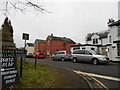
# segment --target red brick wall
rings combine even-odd
[[[35,50],[34,52],[40,51],[43,52],[45,51],[45,43],[35,43],[35,48],[34,46]]]
[[[40,43],[39,46],[38,50],[42,52],[45,52],[45,43]]]
[[[70,46],[76,45],[73,43],[66,43],[66,45],[64,41],[52,40],[50,40],[52,39],[48,36],[46,40],[46,47],[45,45],[46,49],[46,55],[48,50],[50,55],[47,55],[47,57],[49,57],[53,54],[55,54],[57,49],[60,51],[63,50],[70,51]],[[50,50],[50,51],[49,52],[49,50]]]

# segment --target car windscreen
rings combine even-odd
[[[40,55],[44,55],[44,53],[40,53]]]
[[[71,51],[66,51],[66,54],[71,54]]]
[[[93,50],[90,50],[91,53],[95,55],[102,55],[98,52]]]

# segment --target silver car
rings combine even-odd
[[[107,56],[101,55],[95,51],[91,50],[77,50],[78,51],[74,51],[72,54],[72,60],[73,62],[82,61],[87,62],[91,62],[95,65],[96,65],[100,63],[105,63],[106,64],[110,62],[109,58]]]
[[[53,56],[52,54],[52,59],[55,60],[59,60],[63,61],[67,60],[71,60],[71,51],[57,51],[57,54],[56,52]]]

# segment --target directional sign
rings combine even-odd
[[[17,84],[21,81],[19,81],[19,77],[16,63],[16,59],[11,57],[5,57],[3,58],[4,57],[0,58],[1,66],[2,66],[1,70],[2,80],[2,88],[5,88],[11,86],[15,84]]]
[[[0,58],[0,63],[1,65],[0,70],[2,78],[2,87],[3,89],[7,87],[9,87],[13,85],[18,84],[20,82],[18,72],[16,61],[16,57],[25,57],[27,52],[26,50],[22,49],[3,49],[1,50],[0,51],[0,55],[1,53]]]

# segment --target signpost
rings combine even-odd
[[[29,34],[25,33],[23,33],[23,38],[21,39],[25,40],[25,44],[24,48],[26,48],[26,40],[29,40]]]
[[[9,87],[15,84],[18,84],[20,82],[18,73],[16,61],[16,57],[26,56],[26,50],[17,49],[13,50],[15,49],[2,49],[1,51],[0,49],[1,56],[0,60],[2,68],[1,68],[2,82],[2,88],[4,88]]]

